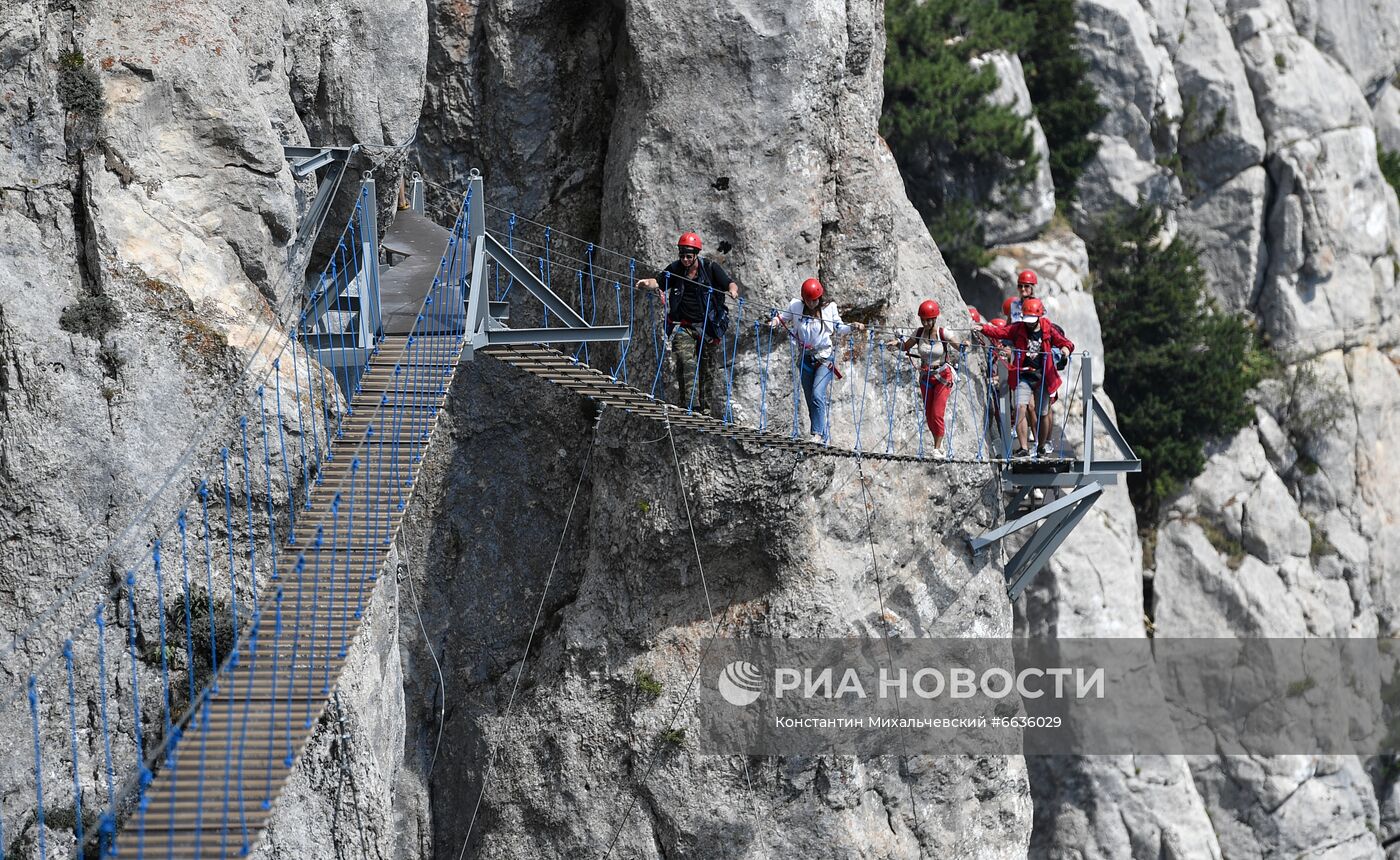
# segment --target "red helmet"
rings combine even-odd
[[[991,325],[998,326],[1005,326],[1007,321],[1003,318],[993,318],[990,322]]]
[[[824,293],[824,288],[817,278],[808,278],[801,284],[801,294],[804,301],[815,301],[821,298]]]
[[[1032,270],[1026,269],[1019,272],[1017,280],[1018,285],[1026,285],[1035,286],[1039,283],[1036,273]]]
[[[1022,303],[1022,309],[1023,321],[1032,322],[1044,315],[1044,307],[1042,301],[1034,297],[1026,298]]]
[[[973,306],[968,306],[968,310],[974,323],[981,324],[983,321],[979,311]]]
[[[679,238],[677,244],[679,248],[692,248],[698,251],[703,249],[701,238],[697,233],[691,232],[685,232]]]
[[[1009,297],[1002,302],[1002,308],[1003,316],[1008,318],[1012,316],[1011,311],[1013,304],[1016,300],[1015,298]]]
[[[918,317],[922,320],[937,318],[940,313],[940,308],[937,302],[930,299],[922,302],[919,307],[918,312]]]

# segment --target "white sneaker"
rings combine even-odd
[[[936,460],[942,460],[946,459],[946,455],[944,449],[940,448],[935,448],[928,453],[928,458]]]
[[[826,443],[821,434],[814,433],[809,436],[808,441],[814,444],[825,445]]]
[[[1045,443],[1040,448],[1040,452],[1043,457],[1053,457],[1057,455],[1057,451],[1055,445],[1052,443]]]

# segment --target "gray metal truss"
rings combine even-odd
[[[1085,354],[1081,368],[1084,409],[1083,424],[1083,452],[1080,460],[1042,462],[1034,460],[1014,464],[1002,474],[1003,489],[1015,493],[1006,510],[1008,523],[969,540],[975,556],[1004,538],[1023,529],[1035,528],[1030,537],[1008,562],[1004,570],[1009,598],[1015,601],[1097,500],[1106,486],[1117,483],[1120,474],[1140,471],[1142,464],[1093,392],[1092,356]],[[1065,490],[1069,493],[1045,505],[1015,516],[1035,491],[1054,493]],[[1117,449],[1118,459],[1094,459],[1095,432],[1101,431]],[[1009,399],[1001,411],[1000,422],[1004,446],[1009,449]]]
[[[1003,571],[1009,599],[1015,600],[1040,571],[1053,553],[1069,535],[1103,492],[1103,484],[1091,482],[1056,500],[980,536],[970,539],[973,555],[978,555],[999,541],[1013,533],[1039,523],[1039,527],[1007,563]]]
[[[329,165],[330,169],[320,181],[316,195],[306,213],[302,216],[297,229],[297,241],[301,241],[318,234],[330,209],[330,205],[348,166],[352,147],[310,147],[283,145],[284,157],[290,162],[293,175],[297,180],[313,174],[318,170]]]
[[[518,345],[552,343],[618,342],[627,341],[631,333],[628,326],[591,326],[532,271],[485,229],[484,182],[479,172],[473,169],[469,178],[470,193],[474,204],[471,209],[469,227],[473,245],[466,315],[467,339],[462,361],[473,360],[475,350],[495,345]],[[562,327],[510,329],[507,325],[508,303],[489,300],[487,274],[489,260],[498,265],[547,309],[551,319],[564,323]]]

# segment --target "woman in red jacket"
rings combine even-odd
[[[1062,349],[1066,355],[1074,351],[1074,344],[1045,318],[1042,300],[1033,297],[1023,300],[1021,320],[1000,326],[989,323],[982,326],[982,332],[989,337],[1010,340],[1013,351],[1009,375],[1009,386],[1013,392],[1017,418],[1016,430],[1019,446],[1012,456],[1025,457],[1029,455],[1028,442],[1030,411],[1033,406],[1039,418],[1037,436],[1040,454],[1052,454],[1055,449],[1050,439],[1053,432],[1053,417],[1051,409],[1062,381],[1052,355],[1052,349]]]

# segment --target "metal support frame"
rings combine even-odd
[[[1037,575],[1053,553],[1063,542],[1087,513],[1103,492],[1104,486],[1095,481],[1079,488],[1059,499],[1024,515],[980,536],[970,539],[972,552],[977,555],[1009,535],[1039,523],[1039,527],[1007,563],[1003,571],[1007,584],[1008,598],[1014,601]]]
[[[479,172],[473,168],[469,178],[469,187],[473,203],[469,217],[468,234],[472,243],[469,291],[466,312],[467,342],[462,355],[463,362],[473,360],[475,350],[496,345],[514,345],[593,342],[624,342],[630,338],[630,328],[624,325],[606,326],[591,326],[531,270],[485,229],[484,182]],[[562,323],[562,327],[510,329],[504,322],[508,317],[508,303],[489,300],[487,279],[488,259],[498,265],[547,309],[550,319]]]
[[[284,156],[290,163],[293,176],[298,179],[311,175],[322,168],[330,168],[320,180],[317,192],[310,206],[299,222],[297,230],[297,240],[301,241],[318,234],[330,209],[330,205],[348,166],[353,147],[310,147],[283,145]]]
[[[1008,586],[1008,597],[1015,601],[1102,494],[1105,487],[1118,482],[1120,473],[1140,471],[1142,464],[1094,394],[1092,356],[1086,353],[1082,356],[1083,448],[1081,459],[1071,462],[1031,462],[1014,465],[1002,473],[1003,488],[1015,494],[1006,509],[1006,515],[1011,518],[1036,490],[1070,491],[1062,497],[1013,519],[1001,526],[969,540],[973,554],[980,554],[999,541],[1021,530],[1034,527],[1034,532],[1006,565],[1004,572]],[[1120,460],[1100,460],[1094,458],[1094,441],[1100,429],[1117,448]],[[1004,443],[1009,441],[1009,408],[1003,408],[1000,422]]]
[[[425,191],[426,185],[419,172],[413,172],[408,192],[409,210],[421,216],[426,215],[425,198]]]
[[[301,338],[320,364],[329,368],[350,368],[357,372],[353,378],[341,378],[342,383],[352,385],[358,378],[358,373],[368,362],[382,334],[382,318],[380,289],[379,238],[375,180],[366,176],[359,191],[367,201],[360,214],[362,229],[359,236],[361,244],[357,252],[362,267],[351,277],[332,286],[309,305],[305,317],[307,328],[300,333]],[[351,326],[339,331],[316,331],[327,312],[352,313]]]

